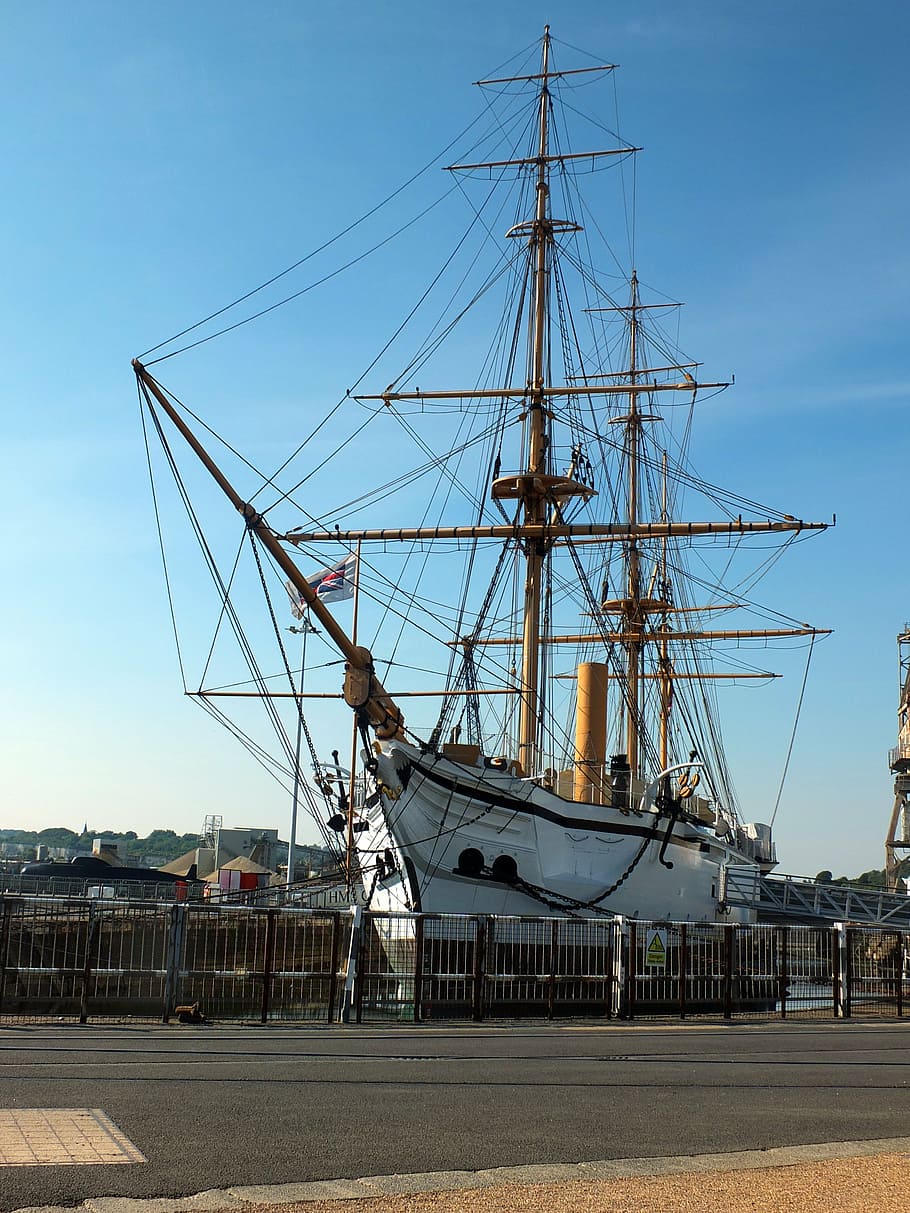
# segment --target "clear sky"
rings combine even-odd
[[[910,619],[907,488],[910,376],[907,367],[910,5],[886,2],[693,0],[637,6],[566,0],[557,6],[497,0],[258,4],[38,0],[5,8],[0,60],[2,442],[2,826],[195,831],[210,812],[233,824],[286,827],[287,800],[240,748],[182,696],[157,546],[130,358],[291,263],[386,194],[445,146],[478,110],[470,85],[538,37],[548,20],[557,40],[618,64],[623,133],[645,148],[638,167],[639,245],[651,279],[686,303],[684,347],[738,383],[708,420],[709,455],[727,483],[803,518],[838,518],[836,529],[802,549],[778,585],[795,599],[778,605],[836,633],[817,648],[776,830],[784,872],[878,868],[893,795],[886,755],[896,739],[897,634]],[[344,331],[324,326],[318,306],[283,312],[277,329],[251,326],[236,338],[248,369],[226,392],[249,392],[248,416],[260,417],[255,384],[276,360],[295,364],[298,389],[342,393],[350,375],[345,346],[383,340],[383,294],[374,280],[370,293],[351,288]],[[749,782],[775,793],[801,675],[789,670],[787,698],[758,699],[737,787],[751,811]]]

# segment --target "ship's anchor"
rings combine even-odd
[[[639,810],[642,814],[652,800],[659,813],[669,816],[669,821],[659,852],[658,861],[669,870],[673,868],[673,862],[666,859],[665,855],[676,823],[682,813],[682,802],[692,796],[700,778],[696,768],[704,768],[705,764],[694,761],[696,751],[692,751],[688,762],[674,765],[661,772],[646,788],[639,805]],[[679,781],[679,795],[674,797],[670,789],[670,776],[677,772],[682,772]]]

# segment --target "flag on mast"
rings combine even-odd
[[[320,600],[327,603],[353,598],[357,559],[356,554],[350,554],[334,565],[307,579],[308,584]],[[292,582],[288,581],[286,586],[291,602],[291,610],[294,618],[299,620],[303,618],[307,606],[306,601],[298,592]]]

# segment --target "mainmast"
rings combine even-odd
[[[537,144],[536,154],[521,159],[449,166],[454,171],[481,168],[536,168],[536,198],[534,218],[512,228],[507,235],[527,239],[532,271],[532,291],[526,385],[518,390],[527,402],[527,427],[522,471],[495,480],[491,492],[497,500],[516,500],[521,520],[519,530],[525,564],[522,626],[517,759],[526,774],[536,771],[542,713],[541,634],[544,564],[554,539],[551,524],[559,525],[558,512],[550,513],[569,498],[590,496],[592,489],[568,476],[556,476],[550,466],[550,421],[553,396],[576,393],[576,388],[555,388],[545,382],[548,359],[548,315],[552,253],[555,231],[580,231],[578,225],[568,220],[554,220],[550,213],[550,164],[629,153],[638,149],[626,146],[606,151],[552,154],[549,147],[550,81],[565,75],[610,71],[614,64],[563,72],[550,69],[550,32],[546,25],[542,42],[541,71],[535,76],[479,81],[479,85],[539,81]],[[406,398],[407,393],[385,393],[383,399]],[[508,389],[489,393],[501,398],[513,393]],[[599,390],[627,390],[612,384]]]
[[[625,417],[628,455],[628,521],[630,532],[633,536],[627,548],[627,598],[624,606],[625,628],[629,636],[625,643],[627,664],[626,675],[626,741],[627,757],[633,777],[639,773],[640,730],[639,694],[642,648],[640,639],[643,623],[641,604],[641,573],[639,548],[633,532],[638,522],[640,413],[638,406],[638,393],[634,389],[637,381],[638,321],[639,296],[637,275],[633,269],[631,281],[629,387],[629,414]]]
[[[525,774],[533,773],[537,766],[542,713],[541,632],[544,568],[546,558],[554,540],[551,523],[558,525],[558,512],[552,507],[564,504],[569,497],[590,496],[591,489],[570,477],[555,475],[550,465],[550,410],[554,396],[576,392],[574,388],[557,389],[545,382],[548,357],[548,317],[552,252],[555,231],[579,231],[578,225],[568,220],[554,220],[550,213],[550,164],[557,162],[625,154],[638,150],[627,146],[607,151],[550,154],[550,81],[563,75],[612,70],[612,64],[566,72],[551,71],[549,26],[544,27],[540,72],[537,76],[478,82],[498,84],[531,79],[540,81],[536,156],[516,160],[489,163],[481,167],[536,167],[536,201],[534,219],[510,229],[509,237],[527,237],[533,272],[527,383],[523,391],[527,401],[526,447],[522,473],[499,478],[491,487],[494,498],[515,500],[519,503],[521,540],[525,564],[522,626],[517,759]],[[457,165],[454,169],[473,169],[480,165]]]
[[[549,94],[548,86],[550,38],[548,25],[543,37],[540,98],[536,206],[530,241],[535,262],[529,385],[530,393],[527,461],[526,466],[528,491],[523,500],[524,521],[532,525],[542,523],[546,503],[542,494],[534,486],[533,476],[546,473],[547,425],[543,403],[547,303],[548,295],[548,246],[552,233],[549,217],[548,120]],[[532,773],[535,765],[539,712],[540,627],[543,567],[547,540],[527,540],[525,552],[526,565],[524,598],[518,760],[525,773]]]

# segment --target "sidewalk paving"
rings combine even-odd
[[[910,1203],[910,1137],[842,1142],[724,1154],[607,1160],[601,1162],[497,1168],[489,1170],[379,1176],[275,1185],[239,1186],[178,1198],[133,1199],[116,1197],[92,1197],[78,1206],[78,1213],[479,1213],[791,1213],[904,1213]],[[49,1208],[18,1209],[15,1213],[71,1213],[75,1211]]]
[[[904,1213],[910,1201],[910,1155],[904,1154],[751,1170],[746,1172],[691,1172],[674,1175],[551,1184],[507,1185],[501,1187],[276,1206],[268,1206],[268,1213],[742,1213],[746,1211],[776,1213]]]

